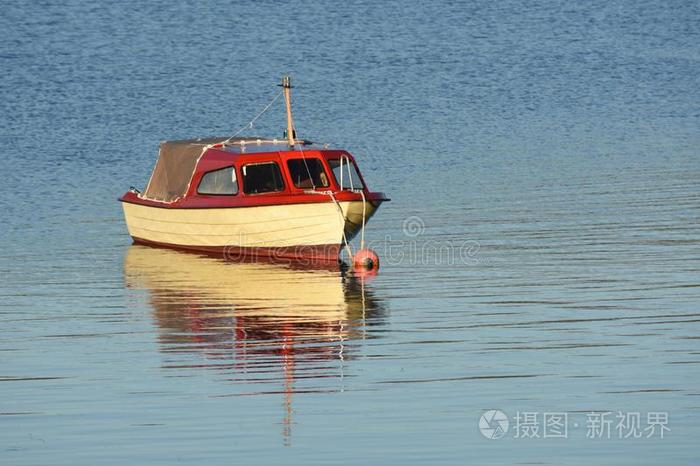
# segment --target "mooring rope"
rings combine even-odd
[[[352,265],[354,254],[345,234],[345,216],[343,213],[342,208],[337,200],[334,195],[332,191],[328,190],[327,193],[335,204],[339,212],[341,218],[342,224],[342,231],[343,241],[345,245],[347,254],[348,252],[350,262]]]
[[[303,145],[301,142],[299,145],[299,151],[302,157],[303,162],[304,164],[312,186],[313,191],[316,191],[316,187],[307,162],[303,149]]]
[[[305,190],[304,192],[308,194],[313,194],[328,195],[331,199],[337,208],[343,225],[342,235],[346,250],[349,256],[349,259],[352,265],[354,255],[350,244],[345,233],[345,216],[339,202],[335,197],[332,191],[329,190],[325,191],[319,191],[315,190]],[[364,249],[365,243],[366,210],[366,198],[364,192],[361,190],[357,190],[356,193],[359,192],[362,198],[363,205],[360,250]]]
[[[365,234],[366,212],[366,199],[363,190],[359,190],[360,193],[362,198],[363,204],[362,226],[361,231],[361,237],[360,250],[364,249],[365,245]]]

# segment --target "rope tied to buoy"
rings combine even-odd
[[[362,218],[361,237],[360,250],[364,249],[365,243],[365,234],[366,212],[366,200],[365,195],[363,190],[359,190],[360,193],[362,198],[363,206],[362,204],[363,209]]]
[[[352,264],[353,258],[353,254],[352,249],[345,233],[345,216],[343,212],[340,204],[335,197],[332,191],[328,190],[327,193],[330,197],[336,206],[338,210],[339,214],[341,218],[342,230],[343,241],[350,260]],[[364,237],[364,231],[363,234]]]
[[[365,248],[365,232],[367,216],[367,201],[364,190],[354,188],[353,177],[350,171],[350,162],[347,156],[341,156],[340,161],[340,169],[339,178],[340,190],[343,191],[343,178],[344,158],[348,173],[348,178],[350,185],[349,191],[353,193],[361,195],[362,205],[362,220],[360,234],[360,247],[357,253],[353,253],[351,245],[347,238],[345,231],[346,216],[340,203],[331,190],[322,191],[318,191],[312,181],[312,189],[304,192],[315,194],[324,194],[328,195],[336,207],[340,217],[342,228],[342,234],[344,246],[349,258],[350,263],[353,267],[364,269],[368,271],[377,269],[379,265],[379,259],[376,253],[370,249]],[[306,165],[306,161],[302,151],[302,157]],[[310,170],[307,165],[307,172]],[[309,171],[309,178],[312,178]]]
[[[328,195],[331,200],[335,205],[341,220],[343,243],[351,265],[355,267],[368,269],[369,270],[378,268],[379,260],[377,254],[372,250],[365,248],[366,209],[366,201],[365,193],[361,190],[355,190],[352,192],[361,194],[362,202],[362,216],[360,249],[354,254],[345,232],[345,224],[346,218],[340,203],[331,190],[319,191],[315,189],[304,191],[309,194],[313,194]]]

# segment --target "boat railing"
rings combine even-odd
[[[287,140],[271,139],[261,139],[257,138],[255,139],[251,138],[249,139],[244,139],[228,141],[223,141],[221,144],[224,146],[236,146],[257,145],[286,145],[288,144]],[[295,140],[295,144],[307,146],[315,143],[309,140]]]
[[[352,162],[347,155],[343,154],[340,158],[340,166],[339,164],[340,172],[339,187],[342,192],[344,189],[344,172],[343,168],[345,165],[347,172],[347,176],[349,181],[350,187],[350,191],[356,192],[364,190],[362,187],[356,189],[353,183]]]

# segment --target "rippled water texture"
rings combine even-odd
[[[248,464],[280,462],[295,464],[697,464],[700,411],[700,208],[700,11],[697,2],[288,2],[85,2],[5,2],[0,10],[0,162],[2,169],[0,260],[0,464]],[[143,187],[153,165],[159,140],[235,132],[277,93],[276,82],[287,71],[295,79],[294,107],[299,136],[337,144],[354,153],[370,186],[393,197],[370,222],[367,235],[384,262],[377,278],[364,281],[341,269],[309,270],[293,266],[227,262],[214,258],[130,245],[117,198],[131,185]],[[611,438],[586,438],[588,413],[635,413],[667,413],[665,437],[620,438],[613,424]],[[568,438],[517,438],[517,413],[567,413]],[[480,416],[491,408],[505,412],[511,422],[503,439],[487,439],[478,428]],[[281,136],[285,118],[279,105],[250,132]]]

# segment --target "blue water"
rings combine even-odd
[[[0,13],[0,162],[2,169],[0,260],[0,463],[5,464],[267,464],[282,461],[291,464],[697,464],[700,411],[700,206],[700,5],[692,1],[492,2],[110,2],[3,2]],[[356,156],[369,186],[393,197],[370,222],[367,235],[384,262],[377,278],[363,282],[341,272],[241,264],[130,245],[117,199],[130,185],[145,186],[161,140],[234,133],[277,93],[275,85],[284,73],[293,75],[295,121],[300,136],[344,147]],[[668,415],[665,437],[620,438],[613,423],[611,438],[586,438],[589,413],[640,413],[643,428],[650,412]],[[516,438],[517,413],[567,413],[567,438]],[[480,416],[494,408],[510,418],[509,431],[500,439],[485,438],[478,427]],[[250,133],[281,137],[285,117],[279,105],[258,121]]]

